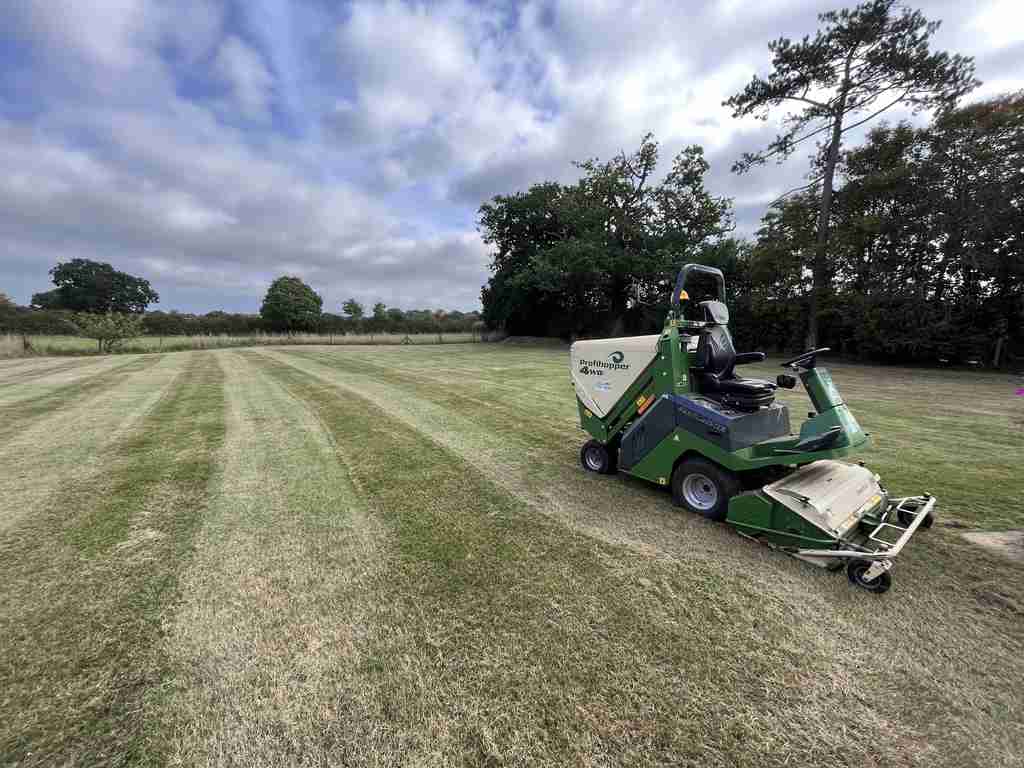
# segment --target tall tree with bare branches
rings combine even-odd
[[[784,131],[762,151],[744,154],[733,166],[733,172],[743,173],[773,157],[782,162],[806,141],[817,140],[817,153],[809,187],[821,185],[806,342],[809,348],[817,345],[818,315],[830,281],[827,253],[834,178],[844,134],[902,103],[916,110],[949,108],[980,83],[975,78],[973,58],[930,51],[929,42],[941,22],[928,20],[918,11],[896,5],[896,0],[871,0],[852,8],[820,14],[821,30],[796,42],[784,37],[769,43],[773,69],[766,78],[755,75],[743,90],[722,104],[733,109],[733,117],[752,115],[766,121],[772,108],[789,108],[783,119]]]

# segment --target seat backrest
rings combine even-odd
[[[698,303],[698,307],[702,316],[701,319],[709,323],[721,325],[728,325],[730,317],[728,308],[723,302],[715,300],[706,300]]]
[[[708,326],[700,334],[696,354],[697,366],[702,372],[715,375],[721,378],[728,378],[733,370],[736,357],[736,352],[727,326],[729,319],[728,309],[724,303],[714,300],[706,300],[697,304]]]
[[[701,332],[696,352],[697,368],[704,373],[716,375],[720,378],[729,378],[735,365],[736,353],[727,326],[715,324],[708,327]]]

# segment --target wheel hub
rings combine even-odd
[[[874,560],[866,570],[864,570],[860,577],[864,584],[869,585],[876,581],[879,576],[890,569],[892,565],[891,561],[881,560]]]
[[[682,491],[684,498],[688,504],[697,509],[704,511],[714,508],[718,501],[718,488],[707,476],[696,472],[688,475],[684,478]]]

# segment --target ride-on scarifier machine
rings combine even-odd
[[[843,400],[830,375],[816,360],[827,348],[810,350],[782,364],[788,370],[773,383],[737,376],[735,366],[765,360],[764,353],[736,354],[729,331],[724,276],[714,268],[690,263],[680,271],[662,334],[575,342],[571,348],[571,368],[582,427],[593,437],[581,449],[581,462],[588,471],[607,474],[618,471],[671,488],[674,503],[714,520],[727,522],[743,534],[822,567],[837,569],[845,565],[850,582],[871,592],[882,593],[890,588],[892,563],[915,531],[933,525],[934,496],[891,497],[875,475],[863,466],[836,460],[867,446],[869,440]],[[775,401],[776,387],[793,388],[799,377],[814,409],[793,435],[787,405]],[[691,303],[689,293],[695,280],[712,283],[715,298]]]

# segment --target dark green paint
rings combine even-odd
[[[839,541],[825,534],[817,527],[761,492],[751,492],[738,495],[730,501],[727,521],[733,525],[741,532],[755,538],[764,538],[779,546],[819,549],[834,549],[839,545]]]

